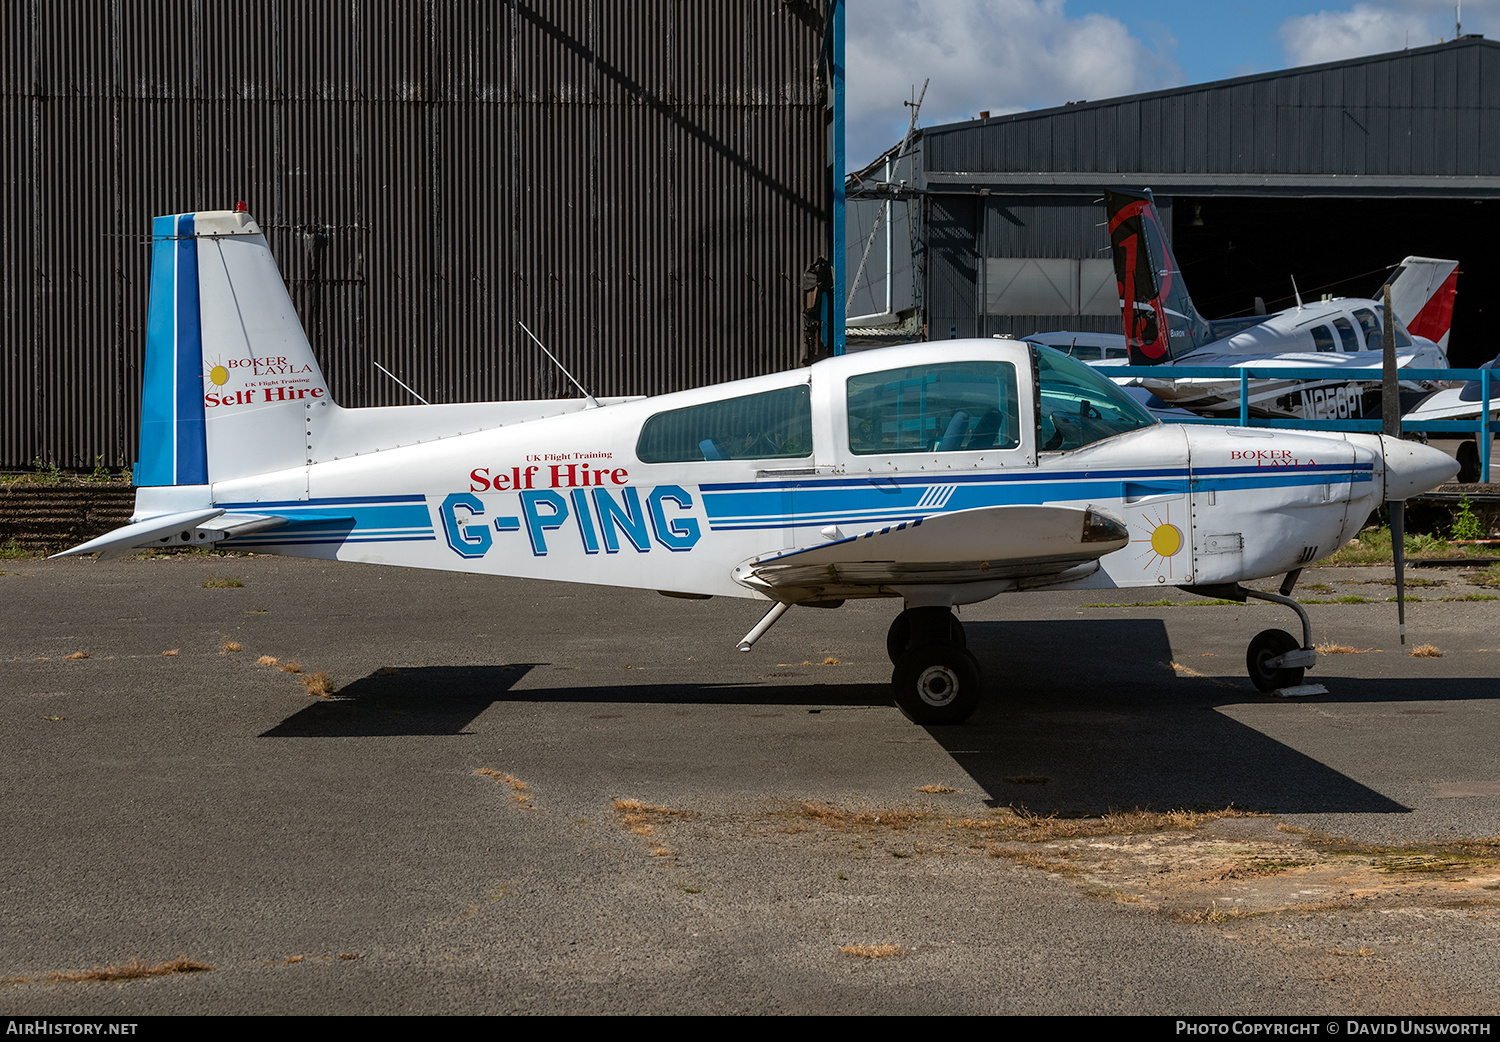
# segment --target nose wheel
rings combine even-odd
[[[1312,640],[1310,619],[1305,609],[1290,596],[1300,573],[1299,568],[1286,576],[1278,593],[1249,589],[1236,583],[1207,586],[1189,586],[1182,589],[1201,595],[1244,602],[1248,597],[1283,605],[1295,611],[1301,623],[1302,638],[1301,643],[1291,634],[1279,629],[1264,630],[1250,641],[1246,656],[1247,672],[1256,689],[1268,694],[1286,688],[1302,685],[1305,670],[1316,665],[1317,655]]]
[[[1261,632],[1251,641],[1247,651],[1247,670],[1251,680],[1258,690],[1268,693],[1284,688],[1301,685],[1304,675],[1304,666],[1284,666],[1288,655],[1299,650],[1298,641],[1290,634],[1280,629],[1270,629]]]
[[[966,649],[963,627],[946,607],[920,607],[904,610],[892,624],[887,641],[888,651],[894,664],[892,680],[895,702],[904,715],[914,723],[926,725],[958,724],[967,719],[979,705],[984,692],[984,677],[978,662]]]

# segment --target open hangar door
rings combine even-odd
[[[1380,285],[1404,256],[1413,255],[1456,259],[1461,263],[1449,349],[1450,365],[1474,368],[1500,353],[1500,302],[1494,294],[1500,283],[1500,257],[1492,246],[1500,236],[1500,200],[1410,198],[1284,198],[1180,195],[1173,197],[1172,239],[1185,281],[1201,314],[1216,319],[1253,313],[1255,296],[1262,297],[1270,313],[1295,305],[1292,277],[1306,302],[1326,294],[1378,298]]]

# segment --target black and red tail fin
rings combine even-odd
[[[1458,261],[1410,256],[1403,260],[1387,280],[1392,292],[1392,309],[1411,334],[1432,340],[1446,352],[1456,295],[1456,283],[1458,272]]]
[[[1125,332],[1131,365],[1161,364],[1180,357],[1214,340],[1208,322],[1199,315],[1191,301],[1164,232],[1150,190],[1105,190],[1114,264],[1123,310]]]

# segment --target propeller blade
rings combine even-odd
[[[1393,437],[1401,437],[1401,418],[1394,329],[1395,321],[1389,286],[1385,286],[1383,297],[1384,308],[1382,338],[1383,361],[1382,374],[1382,397],[1383,433]]]
[[[1398,616],[1400,643],[1405,644],[1406,631],[1404,611],[1404,500],[1395,500],[1388,503],[1390,515]]]
[[[1395,320],[1389,285],[1384,288],[1383,299],[1384,309],[1382,339],[1383,356],[1382,379],[1382,405],[1384,434],[1400,439],[1402,432],[1394,330]],[[1390,517],[1400,643],[1404,646],[1406,633],[1404,611],[1404,500],[1389,500],[1387,504]]]

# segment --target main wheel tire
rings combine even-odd
[[[1296,686],[1302,682],[1304,671],[1303,667],[1290,667],[1270,668],[1265,664],[1276,657],[1298,649],[1301,644],[1290,634],[1277,628],[1260,632],[1251,641],[1247,651],[1247,669],[1253,684],[1262,692],[1269,693],[1282,688]]]
[[[1456,480],[1460,483],[1474,483],[1486,480],[1480,476],[1481,461],[1479,447],[1475,441],[1470,440],[1460,443],[1456,455],[1460,468]]]
[[[893,622],[888,632],[887,641],[888,656],[894,665],[911,647],[913,627],[913,616],[919,613],[941,613],[947,617],[947,642],[955,644],[961,648],[966,647],[966,635],[960,621],[946,607],[921,607],[903,610]]]
[[[893,672],[892,681],[896,705],[909,720],[920,725],[945,725],[962,723],[976,710],[983,696],[983,676],[977,661],[964,647],[946,642],[915,647],[898,658]]]

